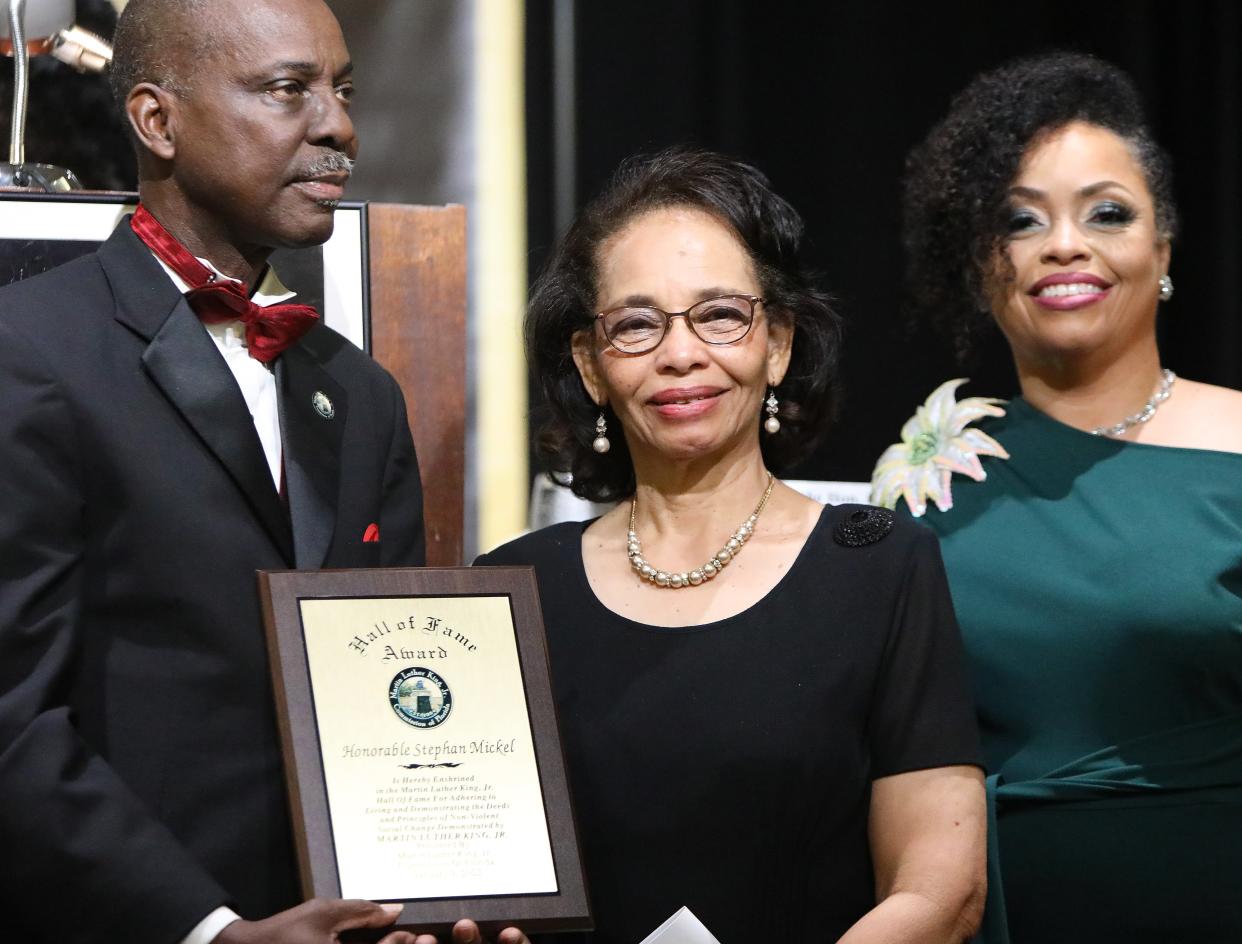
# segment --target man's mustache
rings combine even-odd
[[[347,157],[344,153],[337,151],[327,151],[307,163],[298,173],[299,179],[311,179],[331,174],[352,174],[356,161]]]

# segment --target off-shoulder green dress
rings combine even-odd
[[[973,676],[993,804],[991,891],[984,938],[988,944],[1047,942],[1242,942],[1242,454],[1118,442],[1065,427],[1018,398],[1007,405],[1007,416],[979,424],[1008,450],[1010,459],[984,458],[985,482],[955,476],[951,510],[929,509],[924,520],[938,533]]]

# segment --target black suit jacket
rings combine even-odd
[[[255,574],[256,569],[414,565],[423,563],[422,495],[401,393],[390,375],[336,333],[319,325],[280,357],[277,369],[289,510],[281,503],[240,390],[215,345],[165,273],[124,222],[98,252],[0,291],[0,902],[0,937],[9,938],[14,916],[28,935],[93,942],[176,942],[217,905],[231,902],[247,918],[268,914],[299,900]],[[335,414],[327,420],[311,404],[318,392],[330,399]],[[362,541],[371,522],[380,526],[380,543]]]

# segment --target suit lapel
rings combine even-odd
[[[317,568],[323,565],[336,525],[335,511],[339,494],[341,448],[348,404],[345,391],[302,344],[296,344],[283,353],[277,363],[282,439],[284,445],[285,477],[292,521],[296,566],[300,568]]]
[[[276,490],[250,414],[237,383],[200,321],[151,255],[124,221],[98,254],[112,286],[117,306],[116,318],[149,341],[141,360],[151,379],[228,471],[287,561],[293,561],[293,546],[288,516]]]

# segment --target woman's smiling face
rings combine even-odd
[[[759,303],[751,330],[740,341],[724,344],[708,344],[693,333],[683,317],[673,319],[659,345],[644,354],[624,354],[611,347],[598,322],[575,337],[574,358],[589,392],[597,403],[608,403],[621,422],[633,459],[694,460],[757,444],[765,387],[780,380],[789,361],[791,331]],[[648,211],[635,218],[599,247],[597,312],[628,305],[648,305],[669,312],[681,312],[705,299],[723,295],[762,296],[762,288],[747,250],[733,232],[717,218],[694,207],[670,207]]]
[[[1160,277],[1168,271],[1169,242],[1157,227],[1154,204],[1143,172],[1126,141],[1107,129],[1077,121],[1039,137],[1029,149],[1009,190],[1009,235],[986,283],[990,307],[1019,364],[1060,363],[1089,356],[1119,357],[1124,351],[1153,339]]]

